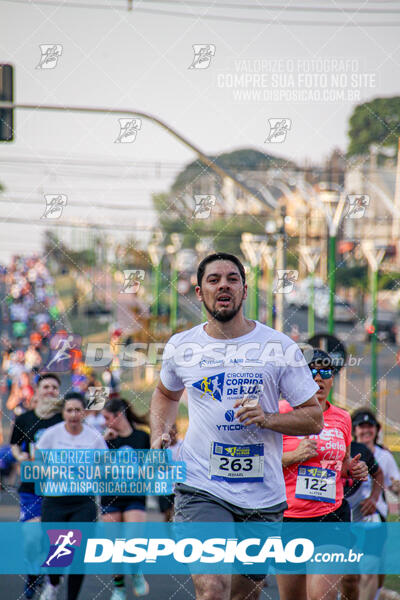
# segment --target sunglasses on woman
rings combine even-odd
[[[333,373],[332,369],[328,368],[318,369],[309,367],[313,378],[314,380],[318,373],[322,379],[327,380],[325,379],[329,379],[332,377]]]

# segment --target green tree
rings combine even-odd
[[[224,169],[233,173],[239,173],[243,171],[266,171],[269,169],[279,169],[296,168],[295,163],[286,159],[278,157],[252,149],[240,149],[232,152],[221,154],[217,157],[210,156],[209,158]],[[179,173],[172,185],[171,191],[175,192],[183,190],[187,185],[196,181],[196,179],[203,175],[208,174],[218,178],[211,168],[207,166],[198,159],[187,165],[184,170]]]
[[[397,96],[389,98],[377,98],[369,102],[356,106],[349,120],[349,136],[350,140],[348,148],[348,156],[364,155],[369,153],[370,145],[376,145],[380,148],[392,151],[395,156],[397,155],[398,139],[400,135],[400,97]],[[378,158],[382,159],[385,155],[385,151],[378,153]]]

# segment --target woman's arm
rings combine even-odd
[[[373,481],[372,484],[371,495],[360,503],[361,511],[362,515],[365,516],[373,514],[376,512],[376,505],[383,489],[384,484],[384,480],[383,472],[380,467],[374,474],[369,473]]]
[[[317,448],[317,440],[312,440],[307,437],[300,440],[298,447],[292,451],[284,452],[282,456],[282,466],[287,467],[293,464],[304,462],[318,455]]]

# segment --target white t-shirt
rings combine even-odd
[[[392,484],[391,478],[396,480],[400,480],[400,471],[394,458],[390,451],[379,446],[375,446],[374,455],[375,458],[382,470],[384,475],[384,484],[385,488],[389,488]]]
[[[391,478],[396,480],[400,480],[400,471],[394,458],[390,451],[381,447],[376,445],[373,453],[376,461],[383,472],[385,489],[389,488],[392,484]],[[370,476],[368,480],[363,482],[362,483],[356,493],[348,498],[351,507],[355,515],[353,520],[362,520],[361,512],[359,507],[361,502],[370,496],[373,482]],[[381,493],[376,504],[377,511],[386,519],[388,512],[388,505],[382,493]]]
[[[108,449],[107,445],[103,437],[99,432],[83,423],[83,429],[80,434],[74,435],[68,432],[65,426],[65,422],[61,422],[45,430],[38,442],[36,446],[37,449]]]
[[[264,411],[268,413],[279,413],[278,401],[281,395],[294,407],[301,405],[313,396],[319,388],[313,380],[309,369],[298,346],[287,336],[256,321],[255,328],[249,333],[238,338],[226,340],[210,337],[204,330],[204,324],[173,336],[165,348],[160,376],[164,386],[171,391],[187,389],[188,396],[189,426],[178,458],[186,463],[186,484],[206,491],[237,506],[245,508],[261,508],[274,506],[285,501],[286,497],[281,461],[282,451],[282,434],[253,425],[245,426],[235,418],[234,402],[247,394],[249,400],[258,398]]]
[[[173,461],[177,461],[181,460],[180,456],[181,448],[183,444],[183,440],[179,439],[178,438],[175,444],[170,446],[169,448],[171,451],[172,455],[172,459]]]

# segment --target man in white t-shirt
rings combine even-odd
[[[280,521],[287,505],[281,464],[282,434],[297,435],[319,434],[323,424],[322,412],[314,395],[318,389],[299,347],[284,334],[244,317],[243,302],[247,295],[244,267],[237,257],[222,252],[205,258],[198,266],[196,294],[207,310],[208,322],[172,336],[164,352],[160,380],[153,395],[151,407],[152,448],[167,447],[170,441],[168,431],[176,420],[179,400],[185,387],[188,394],[189,426],[179,457],[186,463],[186,481],[175,486],[175,521],[206,522]],[[255,600],[259,598],[264,576],[221,575],[193,575],[197,600]],[[281,394],[296,410],[279,415],[278,403]]]

